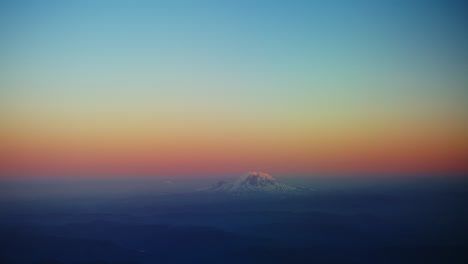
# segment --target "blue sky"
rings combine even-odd
[[[305,142],[320,140],[307,135],[321,129],[338,138],[327,138],[330,142],[339,141],[353,133],[364,135],[371,132],[356,132],[358,127],[381,131],[394,131],[397,126],[402,137],[411,138],[428,130],[438,131],[427,142],[443,141],[441,134],[465,145],[467,139],[459,137],[466,125],[467,74],[467,6],[459,1],[241,1],[1,1],[0,81],[2,92],[2,113],[19,125],[15,129],[26,131],[27,123],[42,123],[53,127],[71,123],[78,127],[91,128],[94,124],[116,119],[129,123],[139,120],[134,130],[145,131],[156,115],[168,127],[178,127],[180,120],[190,120],[189,129],[196,130],[212,126],[223,120],[232,133],[238,133],[234,127],[254,127],[253,138],[264,129],[279,128],[287,135]],[[118,129],[109,125],[108,132]]]

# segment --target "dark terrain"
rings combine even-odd
[[[341,188],[312,191],[308,195],[284,196],[261,195],[248,197],[224,194],[194,193],[158,195],[136,194],[121,196],[94,196],[51,198],[6,199],[1,202],[0,263],[22,264],[51,263],[61,264],[118,263],[334,263],[467,263],[468,244],[467,239],[468,230],[467,199],[466,185],[462,182],[436,186],[374,186],[362,188]]]

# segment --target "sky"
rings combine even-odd
[[[467,7],[460,1],[253,1],[137,1],[3,1],[0,5],[0,164],[3,175],[152,175],[219,175],[243,173],[247,171],[265,171],[273,175],[284,174],[322,175],[328,173],[353,174],[468,173],[468,127],[466,102],[468,98],[468,56]]]

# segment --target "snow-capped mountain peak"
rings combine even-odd
[[[234,183],[230,183],[225,181],[221,181],[217,183],[208,189],[206,190],[213,192],[240,193],[284,193],[296,191],[298,190],[298,188],[286,185],[278,182],[270,175],[266,173],[262,172],[250,172],[238,178]]]

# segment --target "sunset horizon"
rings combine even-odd
[[[0,65],[3,70],[1,107],[2,121],[0,165],[5,173],[95,174],[100,173],[170,174],[237,173],[252,170],[303,173],[467,173],[468,140],[465,103],[468,96],[463,65],[466,54],[461,45],[467,38],[453,5],[440,10],[435,2],[424,5],[413,3],[393,14],[388,3],[363,3],[334,5],[326,2],[288,4],[280,3],[198,3],[143,2],[114,4],[37,4],[21,5],[6,1],[3,10],[5,23],[1,31],[5,40],[0,50],[4,58]]]
[[[0,264],[298,264],[302,263],[333,264],[468,264],[468,4],[457,0],[59,0],[0,0],[0,246]]]

